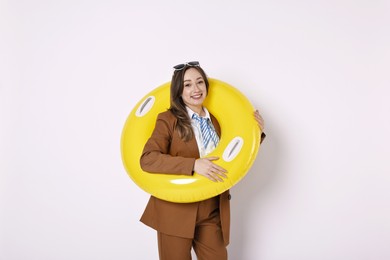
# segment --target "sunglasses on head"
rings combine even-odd
[[[187,66],[200,66],[199,62],[197,61],[190,61],[192,62],[182,63],[184,64],[179,64],[173,67],[176,70],[181,70],[185,68]]]

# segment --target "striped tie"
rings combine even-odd
[[[210,141],[213,141],[215,147],[216,147],[219,141],[219,138],[214,129],[211,128],[208,118],[199,117],[198,115],[194,113],[192,117],[194,119],[198,121],[199,122],[204,146],[206,149]]]

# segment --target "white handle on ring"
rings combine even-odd
[[[225,149],[223,153],[222,157],[224,161],[229,162],[233,160],[238,154],[241,150],[242,147],[244,143],[244,139],[238,136],[231,140]]]
[[[153,106],[155,102],[155,98],[154,96],[150,96],[146,98],[144,102],[142,102],[135,113],[137,117],[142,117],[146,115],[150,110]]]

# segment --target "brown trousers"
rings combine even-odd
[[[203,201],[199,203],[194,238],[187,238],[172,236],[159,232],[157,233],[158,237],[158,242],[159,256],[160,260],[191,260],[191,248],[193,247],[198,260],[227,260],[227,250],[223,240],[220,217],[219,210],[219,200],[217,196],[216,198]]]

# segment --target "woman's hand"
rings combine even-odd
[[[196,159],[194,167],[194,171],[199,174],[215,182],[219,182],[217,181],[223,182],[223,181],[222,177],[227,179],[227,174],[226,176],[227,171],[223,168],[217,165],[212,161],[214,161],[219,159],[219,157],[205,157],[207,158],[202,158]]]
[[[264,129],[264,120],[260,114],[258,110],[257,109],[254,113],[255,120],[256,120],[258,124],[261,131],[262,133]]]

